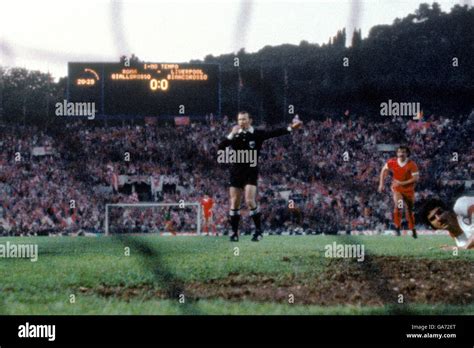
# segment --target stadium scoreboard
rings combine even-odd
[[[219,85],[219,65],[215,64],[159,63],[137,63],[126,66],[122,63],[96,63],[70,62],[68,66],[68,79],[67,98],[69,102],[94,102],[99,114],[105,116],[119,115],[126,116],[195,115],[220,114]]]

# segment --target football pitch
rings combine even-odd
[[[297,314],[457,314],[474,315],[474,252],[460,250],[456,253],[441,249],[442,245],[454,245],[448,236],[420,236],[416,241],[410,237],[376,236],[266,236],[261,242],[252,243],[249,236],[242,236],[240,243],[230,243],[227,237],[181,236],[136,236],[102,237],[8,237],[0,239],[0,244],[38,244],[38,258],[36,262],[23,258],[0,258],[0,315],[89,314],[156,315]],[[364,246],[364,258],[328,256],[327,248],[336,245]]]

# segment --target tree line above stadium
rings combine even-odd
[[[248,110],[259,119],[271,123],[292,120],[288,110],[292,104],[296,112],[304,115],[305,119],[341,115],[347,110],[351,114],[372,114],[380,111],[380,104],[390,99],[402,102],[419,102],[425,112],[452,114],[467,113],[471,111],[474,92],[474,67],[471,56],[474,49],[474,33],[471,28],[474,21],[474,9],[458,5],[454,6],[449,13],[443,12],[437,2],[431,5],[421,4],[415,13],[394,21],[393,25],[380,25],[372,27],[367,38],[363,39],[361,31],[357,30],[352,34],[351,45],[346,47],[346,31],[342,28],[327,44],[319,45],[303,41],[298,45],[286,44],[274,47],[267,46],[255,53],[247,53],[243,48],[236,54],[226,54],[216,57],[209,55],[202,61],[192,59],[191,63],[217,63],[221,65],[222,114],[234,115],[239,108]],[[55,83],[49,74],[18,68],[4,69],[0,67],[0,115],[3,122],[14,123],[29,122],[43,122],[45,118],[54,117],[54,105],[65,98],[66,77]],[[131,63],[140,63],[138,56],[132,56]]]

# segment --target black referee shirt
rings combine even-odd
[[[218,147],[219,150],[224,150],[228,147],[233,150],[255,150],[257,160],[259,155],[263,142],[268,139],[289,134],[290,134],[292,130],[291,127],[283,128],[279,128],[269,131],[254,128],[251,127],[245,131],[241,129],[238,133],[232,136],[230,134],[221,141]],[[250,163],[235,163],[231,164],[231,168],[236,169],[238,168],[251,167]]]

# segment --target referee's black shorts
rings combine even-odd
[[[247,185],[252,185],[257,186],[258,176],[258,171],[256,168],[248,167],[243,168],[234,168],[230,171],[230,175],[229,186],[234,187],[241,188],[243,189]]]

